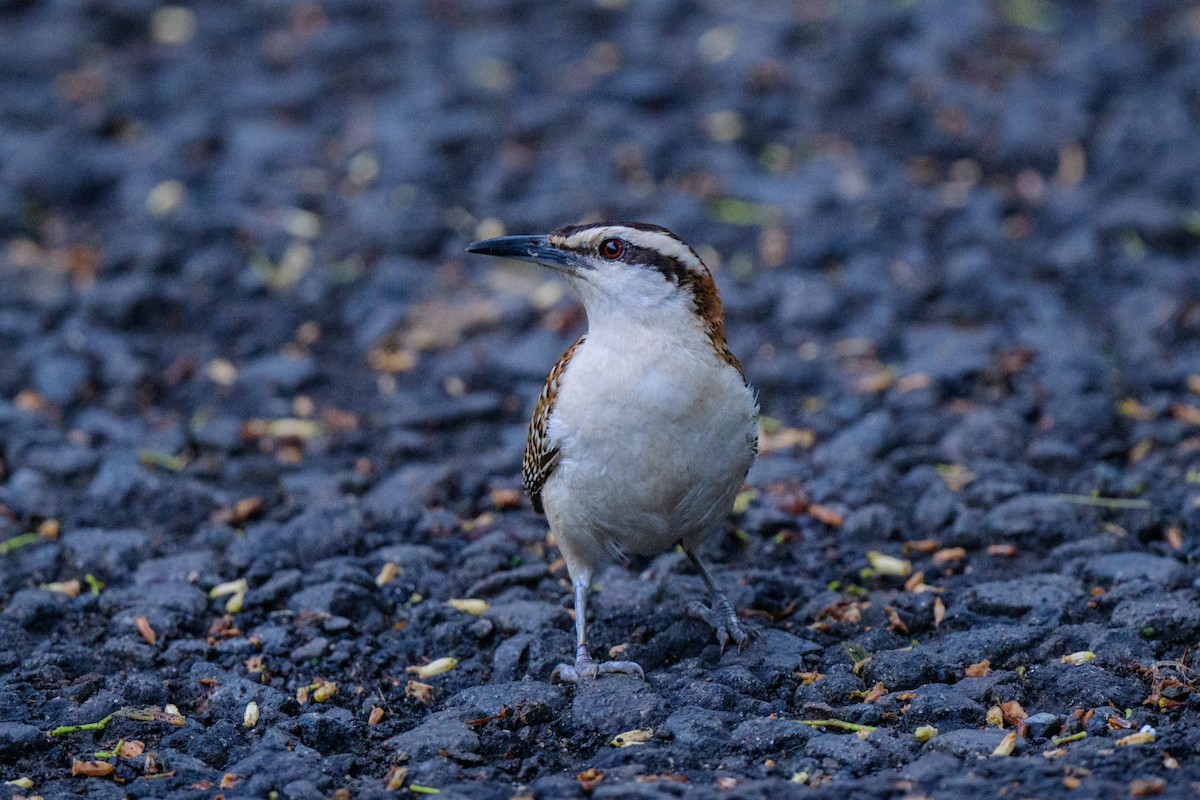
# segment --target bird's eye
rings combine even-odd
[[[615,260],[621,257],[625,249],[624,243],[620,240],[611,238],[605,240],[601,243],[599,251],[602,257],[608,260]]]

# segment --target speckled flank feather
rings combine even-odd
[[[585,333],[562,354],[551,370],[540,394],[530,426],[523,461],[523,484],[530,497],[534,510],[544,514],[541,496],[542,487],[557,465],[559,456],[559,448],[550,446],[547,434],[550,417],[555,405],[562,375],[574,354],[587,337]]]

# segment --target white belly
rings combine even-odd
[[[649,556],[681,543],[692,548],[715,529],[728,511],[754,456],[756,402],[739,373],[710,352],[667,348],[615,352],[588,339],[566,369],[549,426],[549,438],[560,450],[560,461],[542,489],[545,511],[568,563],[591,569],[624,549]]]

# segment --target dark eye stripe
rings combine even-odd
[[[688,267],[678,260],[653,249],[630,245],[626,249],[623,260],[627,263],[656,270],[677,284],[682,283],[689,272]]]

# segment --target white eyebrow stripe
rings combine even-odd
[[[560,246],[573,249],[596,245],[603,239],[612,237],[619,238],[634,246],[653,250],[675,259],[685,266],[688,270],[699,272],[704,270],[704,266],[689,246],[673,236],[656,231],[651,231],[623,226],[601,226],[583,230],[573,234],[560,242]]]

